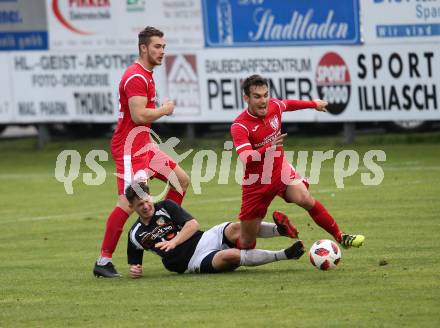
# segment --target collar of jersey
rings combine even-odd
[[[145,224],[140,216],[138,217],[139,221],[142,225],[146,226],[150,225],[150,224],[152,221],[155,215],[154,213],[153,216],[152,216],[147,224]]]
[[[144,70],[152,74],[153,74],[153,71],[151,70],[149,70],[143,66],[140,62],[136,61],[135,62],[135,63],[142,67]]]
[[[253,119],[258,120],[264,120],[264,117],[262,118],[254,115],[250,113],[248,108],[247,107],[246,112],[248,115],[249,116]]]

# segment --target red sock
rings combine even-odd
[[[235,243],[236,248],[239,249],[254,249],[256,246],[256,240],[254,240],[254,242],[247,248],[243,248],[240,243],[240,238],[237,238],[236,242]]]
[[[315,206],[310,210],[308,212],[315,222],[318,225],[325,230],[330,234],[339,242],[341,238],[341,232],[336,222],[321,203],[317,200],[315,200]]]
[[[181,205],[186,192],[183,192],[183,195],[181,194],[176,190],[172,188],[170,188],[167,193],[165,197],[165,199],[168,199],[173,201],[179,205]]]
[[[123,227],[129,216],[126,212],[119,207],[115,207],[109,216],[107,220],[105,233],[104,238],[101,249],[101,256],[105,257],[112,258],[112,255],[116,248],[118,241],[123,230]]]

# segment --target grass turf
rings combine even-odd
[[[344,181],[345,189],[337,189],[333,176],[333,159],[324,163],[318,184],[310,186],[312,194],[326,206],[345,231],[366,234],[366,244],[363,248],[344,251],[340,265],[335,271],[321,272],[311,266],[306,256],[296,262],[285,261],[254,268],[241,268],[233,273],[214,275],[179,275],[167,272],[162,266],[159,257],[146,253],[144,262],[145,276],[138,280],[128,279],[125,255],[126,232],[122,236],[113,260],[124,278],[115,280],[95,279],[91,273],[94,260],[98,254],[106,217],[115,203],[115,178],[111,174],[114,170],[111,160],[102,164],[108,170],[105,183],[98,186],[85,186],[80,177],[74,183],[74,195],[67,195],[62,184],[54,179],[55,158],[63,149],[77,149],[82,156],[81,173],[90,172],[83,159],[90,149],[107,149],[108,140],[57,141],[50,144],[44,152],[34,151],[34,140],[9,140],[0,142],[0,273],[0,327],[51,327],[68,326],[91,327],[346,327],[432,327],[440,325],[438,309],[440,303],[439,282],[440,261],[438,256],[440,174],[440,133],[415,135],[359,136],[355,145],[343,146],[334,138],[292,138],[284,149],[297,150],[335,150],[335,154],[344,149],[355,149],[361,156],[360,170]],[[210,182],[202,184],[202,195],[195,195],[190,188],[183,206],[196,217],[204,229],[236,217],[240,206],[240,188],[233,180],[233,170],[228,185],[217,185],[217,177]],[[269,210],[285,210],[294,220],[306,245],[310,247],[314,240],[330,237],[317,227],[304,211],[295,205],[288,205],[277,199]],[[362,156],[370,149],[383,149],[387,155],[387,161],[380,163],[386,177],[379,186],[363,186],[360,174],[368,171],[362,165]],[[219,159],[224,139],[200,140],[190,148],[215,150]],[[258,247],[279,250],[292,242],[285,238],[259,240]],[[190,173],[193,157],[192,153],[182,165]],[[182,152],[191,145],[186,141],[177,152]],[[126,226],[125,232],[134,220],[132,216]],[[153,182],[153,189],[162,186],[157,182]]]

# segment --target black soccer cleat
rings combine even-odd
[[[293,245],[288,248],[287,247],[284,251],[286,255],[287,258],[290,259],[298,260],[305,252],[305,248],[304,244],[301,240],[297,240]]]
[[[112,262],[109,262],[105,265],[98,265],[96,261],[93,271],[93,273],[95,277],[114,278],[121,277],[121,276],[117,271]]]

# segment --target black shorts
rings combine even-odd
[[[214,251],[207,255],[202,261],[200,267],[200,273],[215,273],[217,272],[212,265],[212,261],[215,255],[215,254],[219,252],[219,250],[215,251]]]

